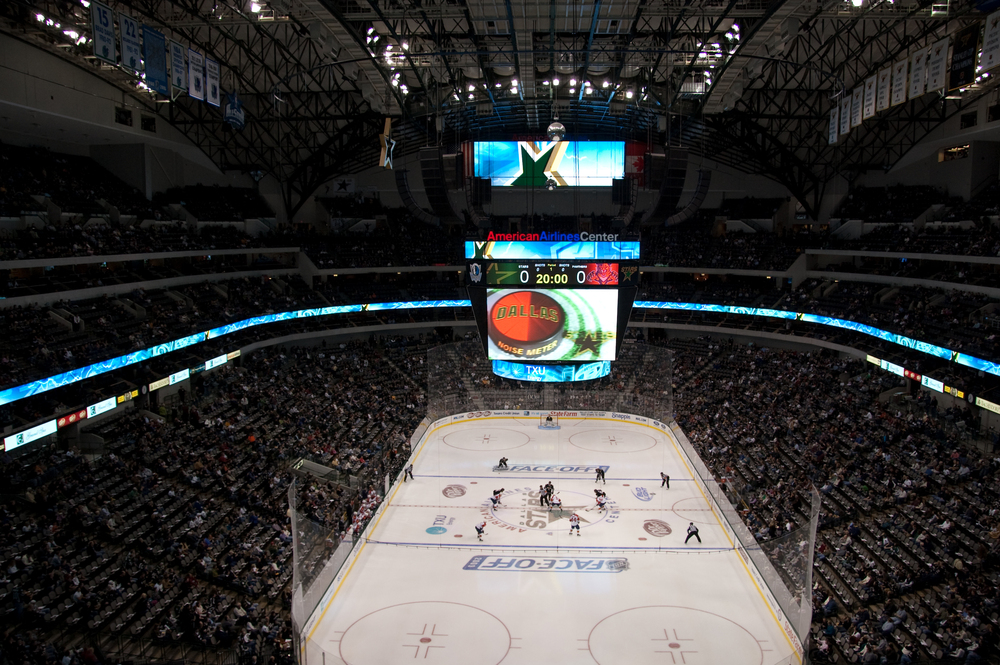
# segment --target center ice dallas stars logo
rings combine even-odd
[[[560,528],[569,526],[568,518],[576,512],[580,518],[581,525],[587,525],[599,521],[608,515],[608,509],[598,513],[595,520],[589,520],[595,513],[585,511],[594,507],[594,503],[574,505],[567,502],[560,509],[554,508],[550,511],[548,506],[542,506],[538,489],[520,488],[504,492],[504,502],[494,509],[490,500],[485,501],[481,510],[484,518],[491,518],[512,526],[536,530],[547,530],[556,527]],[[579,500],[580,495],[575,492],[558,493],[562,499],[564,494],[574,496],[573,501]]]

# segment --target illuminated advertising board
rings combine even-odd
[[[53,419],[40,425],[11,436],[4,439],[4,451],[10,451],[54,433],[58,430],[57,419]]]
[[[975,404],[980,407],[990,411],[996,413],[1000,414],[1000,405],[989,401],[979,397],[975,397]]]
[[[117,398],[112,397],[87,407],[87,416],[91,418],[115,408],[117,404]]]
[[[190,369],[184,369],[169,376],[169,385],[173,385],[188,379],[190,375]]]
[[[61,429],[64,427],[75,424],[88,417],[87,409],[82,409],[73,413],[62,416],[57,419],[57,428]]]
[[[224,355],[214,358],[205,362],[204,366],[204,370],[209,370],[227,363],[228,361],[228,356],[224,354]]]
[[[536,365],[499,360],[493,360],[492,364],[494,374],[506,378],[518,380],[540,382],[565,382],[591,380],[610,375],[610,361],[601,361],[570,365]]]
[[[921,379],[921,384],[922,386],[935,391],[943,393],[944,391],[944,384],[940,381],[936,380],[924,375]]]
[[[465,241],[465,258],[471,260],[553,260],[576,261],[637,261],[640,257],[640,242],[619,240],[617,234],[593,234],[584,232],[578,234],[518,233],[504,234],[491,232],[489,237],[482,241]]]

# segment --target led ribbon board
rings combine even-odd
[[[434,308],[472,307],[470,300],[437,300],[350,305],[291,311],[250,318],[224,326],[66,372],[0,391],[0,406],[134,364],[211,339],[256,326],[277,322],[320,316],[358,312]],[[811,314],[769,309],[694,303],[636,301],[634,307],[648,309],[700,311],[767,317],[808,322],[851,330],[909,348],[996,376],[1000,376],[1000,364],[956,351],[856,322]]]
[[[601,361],[572,365],[535,365],[499,360],[492,361],[494,375],[506,378],[526,381],[545,382],[567,382],[589,380],[600,378],[610,374],[610,361]]]

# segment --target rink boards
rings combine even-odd
[[[307,665],[374,664],[420,661],[439,663],[718,663],[773,665],[799,662],[794,635],[788,635],[766,589],[740,554],[666,424],[623,414],[559,414],[560,430],[542,430],[535,412],[484,412],[447,417],[431,425],[414,449],[414,480],[398,483],[304,629],[301,658]],[[564,510],[550,510],[539,501],[539,486],[552,481]],[[594,487],[607,492],[607,510],[596,509]],[[686,541],[688,524],[696,524],[702,542]],[[580,515],[580,535],[570,534],[569,515]],[[489,496],[504,487],[502,505],[494,506]],[[605,468],[607,484],[595,484],[596,468]],[[475,524],[487,522],[483,541],[476,540]],[[494,470],[501,456],[508,457],[509,470]],[[670,488],[661,487],[660,471],[670,475]]]

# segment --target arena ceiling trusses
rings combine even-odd
[[[879,113],[832,146],[826,140],[830,107],[870,76],[907,54],[982,18],[971,6],[940,0],[585,0],[558,3],[553,0],[123,0],[112,5],[222,63],[222,87],[243,99],[248,122],[242,132],[229,129],[220,110],[182,96],[167,102],[146,91],[136,76],[92,59],[89,47],[36,19],[39,13],[89,35],[89,0],[16,0],[4,4],[2,30],[72,60],[130,93],[141,105],[179,127],[222,168],[271,174],[282,183],[287,208],[292,215],[320,184],[332,177],[375,165],[384,116],[394,116],[399,151],[472,139],[539,135],[557,114],[573,136],[588,138],[628,138],[656,145],[680,143],[713,159],[771,176],[788,187],[814,213],[831,178],[890,166],[932,129],[994,88],[991,77],[947,97],[934,92]]]

